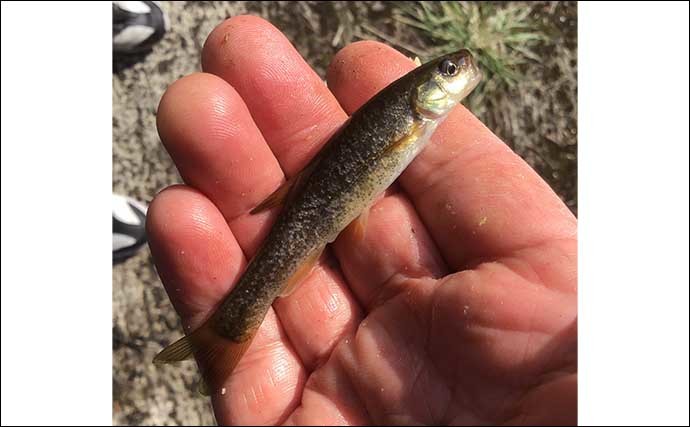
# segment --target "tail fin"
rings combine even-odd
[[[152,361],[156,364],[162,364],[173,363],[189,359],[193,355],[195,355],[203,377],[205,394],[212,394],[220,391],[254,338],[256,329],[247,340],[238,343],[219,335],[210,326],[207,322],[189,335],[178,340],[161,351]]]
[[[193,356],[193,350],[190,338],[190,336],[186,336],[163,349],[160,353],[155,356],[153,360],[154,364],[162,364],[173,363],[189,359]]]

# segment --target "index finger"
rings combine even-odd
[[[566,206],[537,173],[463,106],[457,106],[433,135],[431,142],[401,176],[400,181],[441,250],[449,265],[459,269],[480,259],[496,257],[552,240],[571,238],[576,235],[576,220]],[[414,67],[412,61],[393,49],[380,43],[367,41],[355,43],[346,47],[337,54],[328,71],[328,85],[346,111],[351,114],[378,91]]]
[[[302,57],[285,35],[269,22],[259,17],[248,15],[240,15],[227,20],[216,27],[207,39],[202,52],[203,69],[222,78],[232,85],[242,97],[250,111],[253,119],[288,177],[295,175],[319,150],[333,131],[346,120],[347,116],[324,83]]]

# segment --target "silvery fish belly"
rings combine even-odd
[[[207,392],[214,393],[219,391],[248,347],[275,298],[287,295],[308,275],[327,244],[333,242],[342,230],[354,221],[355,232],[363,233],[367,211],[373,200],[389,186],[421,151],[438,125],[461,100],[475,88],[482,76],[468,50],[461,50],[438,58],[418,67],[385,88],[359,109],[330,139],[302,172],[288,181],[251,212],[280,207],[281,211],[270,232],[236,285],[216,311],[200,328],[166,348],[153,359],[157,363],[177,362],[195,355],[203,373]]]

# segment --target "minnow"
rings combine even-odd
[[[237,283],[214,313],[196,330],[162,350],[154,359],[155,363],[177,362],[196,355],[208,392],[220,391],[247,349],[275,299],[289,295],[311,271],[327,244],[332,243],[343,230],[351,224],[356,237],[364,237],[368,209],[379,194],[386,190],[426,145],[434,131],[454,107],[476,87],[482,76],[470,52],[465,49],[439,57],[417,67],[382,90],[354,113],[300,173],[287,181],[250,213],[254,214],[281,205],[281,211],[269,233]]]

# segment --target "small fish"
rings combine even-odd
[[[166,348],[155,357],[154,363],[172,363],[196,356],[202,370],[207,392],[219,392],[252,341],[268,310],[276,298],[289,295],[311,271],[327,244],[331,243],[350,223],[357,238],[363,238],[366,227],[367,212],[374,199],[391,185],[427,143],[438,125],[458,103],[474,89],[481,79],[481,74],[470,52],[465,49],[440,57],[416,68],[382,90],[352,115],[302,171],[279,188],[250,213],[254,214],[278,206],[282,206],[280,215],[239,281],[212,316],[199,328]]]

